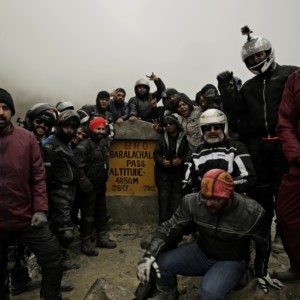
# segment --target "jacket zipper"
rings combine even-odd
[[[264,109],[264,114],[265,124],[266,132],[268,136],[269,137],[270,137],[270,133],[268,127],[267,119],[266,104],[266,98],[265,94],[266,82],[266,77],[263,81],[263,93]]]

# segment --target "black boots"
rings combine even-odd
[[[25,292],[33,290],[38,289],[41,287],[41,281],[39,280],[31,280],[31,279],[26,283],[12,284],[10,288],[11,294],[12,296],[18,295]]]
[[[19,261],[17,261],[14,267],[11,272],[10,277],[10,286],[11,294],[14,295],[18,295],[24,292],[40,288],[41,284],[40,280],[32,280],[29,275],[29,272],[27,266],[23,265],[23,262]]]
[[[105,248],[112,249],[117,247],[117,245],[115,241],[109,239],[109,237],[107,233],[97,233],[96,240],[96,247],[101,248]]]
[[[85,237],[87,238],[82,238],[81,251],[84,254],[88,256],[98,256],[98,252],[95,250],[90,238],[91,237]]]
[[[295,272],[293,269],[290,268],[284,271],[274,271],[274,277],[279,280],[286,283],[300,283],[300,273]]]
[[[163,286],[157,285],[157,290],[151,298],[147,298],[150,300],[177,300],[179,299],[179,295],[177,290],[177,286]]]

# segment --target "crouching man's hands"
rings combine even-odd
[[[282,289],[283,285],[279,280],[271,278],[269,273],[266,274],[268,275],[261,277],[257,277],[257,279],[258,283],[264,292],[264,293],[268,293],[268,286],[270,286],[277,289]]]
[[[138,278],[142,283],[149,282],[150,278],[150,276],[151,266],[155,270],[157,278],[160,278],[161,276],[159,268],[159,266],[157,265],[155,257],[151,256],[148,254],[146,254],[139,262],[137,266],[137,276]]]

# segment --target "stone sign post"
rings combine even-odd
[[[157,196],[157,192],[154,180],[154,166],[153,153],[158,135],[151,127],[150,123],[142,121],[131,122],[125,121],[119,125],[115,123],[115,138],[111,146],[109,153],[109,178],[107,184],[107,201],[108,209],[115,222],[120,223],[130,223],[147,224],[157,222],[158,218]]]

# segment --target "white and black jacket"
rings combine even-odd
[[[201,178],[207,171],[215,168],[222,169],[229,173],[233,177],[234,183],[234,190],[241,193],[248,192],[253,186],[256,180],[256,176],[251,158],[244,145],[237,141],[226,139],[218,143],[210,144],[203,141],[198,148],[196,152],[190,154],[185,161],[185,177],[183,183],[187,184],[191,187],[193,191],[199,191]]]

